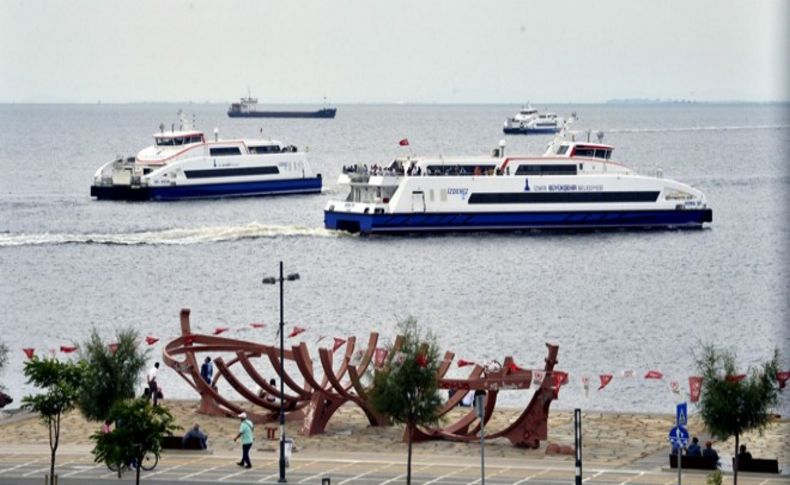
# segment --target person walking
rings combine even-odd
[[[239,432],[234,439],[234,442],[241,438],[242,448],[242,458],[240,462],[237,462],[238,465],[248,469],[252,468],[249,453],[253,443],[253,432],[254,424],[247,417],[246,411],[238,415],[241,420]]]
[[[204,362],[201,366],[201,377],[210,385],[211,385],[213,374],[213,366],[211,358],[207,356],[204,361]]]
[[[148,385],[153,401],[153,405],[156,406],[158,402],[159,387],[157,381],[158,371],[160,363],[156,361],[154,365],[148,373],[147,377],[147,381]]]

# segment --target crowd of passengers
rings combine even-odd
[[[485,176],[502,175],[502,171],[498,168],[491,166],[440,165],[441,166],[428,166],[424,172],[420,166],[411,165],[404,172],[403,165],[396,164],[386,167],[374,164],[369,167],[365,164],[362,165],[356,164],[342,167],[343,173],[359,174],[375,176],[396,175],[419,176],[425,175],[434,176]]]

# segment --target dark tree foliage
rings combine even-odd
[[[80,396],[77,404],[82,414],[89,420],[102,421],[109,417],[110,410],[116,402],[134,397],[140,373],[144,368],[148,352],[140,349],[138,332],[130,327],[118,331],[115,338],[116,348],[112,350],[107,342],[101,339],[96,329],[92,330],[89,340],[81,345],[80,357],[87,363],[87,370],[81,388]]]
[[[109,433],[96,432],[90,437],[96,443],[92,452],[96,462],[103,462],[111,465],[120,466],[133,462],[142,463],[145,455],[150,452],[159,457],[162,449],[162,441],[165,436],[171,436],[178,428],[174,423],[174,419],[170,412],[162,406],[153,406],[148,399],[141,398],[134,398],[116,402],[111,408],[108,419],[114,423],[114,429]],[[140,481],[140,466],[136,466],[136,484]]]
[[[0,342],[0,373],[4,369],[7,362],[8,352],[8,348],[4,343]],[[5,389],[4,386],[0,385],[0,391],[3,391]]]
[[[370,391],[371,402],[378,412],[388,416],[397,424],[406,424],[408,448],[407,475],[407,484],[411,484],[412,439],[415,426],[435,425],[439,420],[439,414],[443,401],[438,391],[437,371],[439,366],[438,349],[434,336],[429,332],[425,334],[421,333],[414,318],[410,317],[398,324],[399,333],[404,337],[400,350],[395,352],[391,344],[388,348],[388,355],[385,365],[375,373],[372,387]]]
[[[53,358],[41,359],[34,358],[26,362],[23,371],[28,383],[33,385],[43,390],[41,394],[25,396],[22,401],[22,408],[38,413],[48,428],[51,453],[50,472],[50,484],[54,485],[55,481],[54,472],[56,454],[59,442],[62,415],[74,407],[79,391],[79,386],[85,371],[84,363],[79,362],[75,363],[68,361],[62,362]]]
[[[737,457],[740,435],[751,430],[762,431],[770,421],[771,416],[770,409],[778,402],[778,391],[775,381],[778,368],[778,351],[775,351],[773,358],[759,366],[748,370],[744,379],[740,380],[736,377],[739,373],[736,368],[735,355],[728,351],[718,349],[711,345],[705,345],[696,360],[696,364],[703,379],[703,385],[698,405],[702,419],[708,430],[716,439],[724,441],[731,436],[735,437],[735,455],[734,483],[737,485]]]

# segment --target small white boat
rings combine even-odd
[[[505,120],[503,130],[504,134],[553,134],[558,132],[562,126],[562,122],[555,113],[541,113],[530,105],[528,106],[523,106],[515,116]]]
[[[542,229],[651,228],[662,227],[697,228],[712,220],[712,210],[708,208],[705,196],[700,190],[657,174],[653,176],[641,175],[612,160],[613,147],[601,143],[602,133],[598,142],[580,141],[564,130],[552,142],[543,156],[506,156],[504,139],[490,157],[471,156],[397,159],[385,167],[348,167],[337,182],[350,188],[345,200],[331,200],[325,207],[325,228],[351,232],[377,233]]]
[[[145,148],[133,157],[121,157],[105,164],[96,171],[90,194],[100,200],[167,200],[287,194],[320,193],[322,185],[321,175],[313,173],[305,154],[294,146],[268,139],[219,139],[217,130],[214,131],[214,140],[207,140],[203,132],[187,128],[167,132],[160,124],[160,132],[154,135],[154,145]]]

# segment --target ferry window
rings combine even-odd
[[[200,135],[194,135],[189,138],[189,143],[198,143],[202,142],[202,139]]]
[[[239,147],[211,147],[210,150],[210,156],[224,156],[241,155]]]
[[[611,150],[595,150],[595,154],[594,157],[596,158],[605,159],[609,159],[611,154]]]
[[[557,151],[557,154],[560,155],[564,155],[567,151],[569,147],[568,145],[561,145]]]
[[[577,168],[575,164],[571,165],[555,165],[523,164],[518,167],[515,175],[577,175]]]
[[[273,145],[266,145],[262,146],[249,146],[250,153],[260,154],[267,153],[279,153],[281,150],[279,146]]]
[[[170,146],[174,145],[174,140],[171,138],[156,138],[156,142],[157,146]]]

